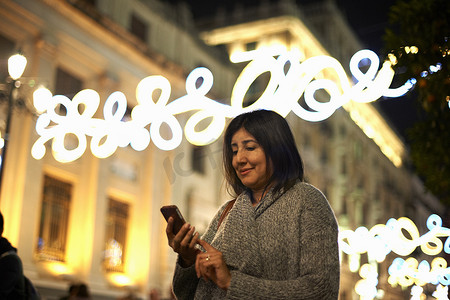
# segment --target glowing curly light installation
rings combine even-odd
[[[442,220],[438,215],[434,214],[429,216],[427,223],[428,232],[420,237],[417,227],[409,218],[403,217],[397,219],[390,219],[385,225],[381,224],[377,224],[369,230],[364,227],[358,227],[355,231],[347,230],[340,232],[340,246],[342,251],[349,255],[366,253],[378,262],[382,262],[391,251],[399,255],[405,256],[411,254],[418,246],[426,254],[434,256],[443,251],[450,254],[450,229],[442,227]],[[446,241],[443,245],[439,237],[447,237]],[[405,236],[404,231],[408,233],[410,237]]]
[[[435,257],[430,265],[425,259],[419,263],[414,257],[410,257],[405,260],[398,257],[392,263],[388,271],[390,275],[387,281],[393,286],[399,285],[404,286],[410,286],[414,284],[418,286],[422,286],[428,283],[435,285],[440,284],[447,287],[450,283],[450,268],[447,267],[447,263],[445,259],[441,257]]]
[[[450,229],[442,226],[442,219],[434,214],[429,216],[427,223],[428,232],[421,236],[416,226],[409,218],[389,219],[386,225],[380,224],[373,226],[370,230],[364,227],[360,227],[355,230],[344,230],[339,233],[339,242],[340,250],[349,255],[349,260],[351,271],[356,272],[359,268],[362,279],[355,285],[355,290],[362,298],[373,299],[377,293],[378,275],[377,268],[372,265],[383,262],[388,254],[392,252],[401,256],[408,256],[419,247],[426,255],[435,256],[440,254],[442,250],[450,255]],[[431,263],[424,260],[419,263],[415,258],[411,257],[404,259],[399,257],[394,259],[388,270],[389,275],[388,282],[394,287],[398,285],[403,287],[416,286],[422,286],[429,283],[434,285],[447,287],[450,283],[450,268],[443,257],[435,257]],[[369,263],[359,267],[359,256],[367,252]],[[413,297],[421,293],[420,288],[415,288],[412,292]],[[447,237],[444,243],[439,239]]]
[[[436,298],[438,300],[448,300],[448,286],[446,286],[438,285],[438,286],[435,292],[433,292],[432,296]]]
[[[378,284],[378,275],[376,267],[370,264],[364,264],[360,269],[359,274],[363,279],[358,281],[355,286],[355,290],[357,294],[363,297],[363,299],[373,299],[377,296],[378,292],[376,287]]]
[[[271,52],[259,51],[243,70],[235,84],[231,94],[231,105],[223,104],[206,97],[213,85],[213,76],[210,70],[203,68],[194,69],[186,79],[186,95],[169,102],[171,86],[168,80],[161,76],[148,76],[137,85],[136,94],[138,105],[133,108],[130,121],[122,121],[125,114],[127,102],[126,96],[120,92],[113,92],[106,101],[103,110],[103,119],[94,118],[100,102],[99,93],[90,89],[79,91],[72,100],[60,95],[53,96],[48,90],[38,89],[34,94],[34,105],[41,114],[36,122],[36,131],[40,136],[32,148],[32,156],[36,159],[41,159],[46,153],[45,143],[53,139],[52,148],[53,155],[59,162],[70,162],[80,158],[87,148],[87,136],[91,137],[90,148],[92,153],[99,158],[104,158],[113,154],[118,148],[129,145],[138,151],[145,150],[151,141],[161,150],[172,150],[179,146],[182,140],[183,130],[175,115],[193,111],[184,128],[184,135],[189,142],[195,145],[206,145],[216,140],[222,133],[227,119],[244,112],[259,109],[274,110],[285,118],[291,110],[299,117],[308,121],[320,121],[329,117],[339,108],[350,100],[358,102],[371,102],[383,96],[398,96],[411,87],[410,83],[396,89],[389,88],[394,75],[390,62],[385,62],[378,72],[379,60],[374,52],[367,50],[358,51],[352,58],[350,64],[353,76],[358,82],[352,87],[341,64],[334,58],[327,56],[312,57],[300,63],[300,51],[284,51],[276,60]],[[243,102],[250,86],[259,76],[268,71],[271,76],[266,88],[258,100],[245,108]],[[328,101],[324,102],[315,98],[318,90],[325,90],[329,95]],[[70,149],[64,144],[68,135],[75,137],[78,144]],[[161,133],[161,127],[164,123],[170,128],[171,138],[164,137]],[[325,70],[336,75],[338,82],[322,78]],[[363,73],[359,67],[363,60],[371,61],[367,72]],[[197,130],[197,125],[206,119],[209,123],[203,130]],[[66,116],[58,114],[56,109],[63,105],[67,112]],[[154,90],[160,90],[159,99],[153,99]],[[298,102],[303,94],[307,108]],[[197,86],[198,79],[202,79],[202,84]],[[81,105],[84,109],[82,113],[78,112]]]

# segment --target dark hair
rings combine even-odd
[[[79,283],[78,290],[76,296],[81,297],[90,297],[89,291],[88,290],[88,286],[86,284],[82,283],[80,285]]]
[[[73,284],[75,283],[71,284],[69,287],[69,291],[68,289],[70,295],[75,294],[76,294],[77,290],[78,292],[79,285],[77,284]]]
[[[274,191],[278,191],[282,188],[289,189],[294,183],[298,179],[303,181],[303,163],[299,153],[293,136],[287,121],[281,116],[275,112],[266,110],[256,110],[239,115],[232,120],[225,131],[223,150],[223,161],[225,173],[225,177],[231,189],[237,195],[248,189],[239,179],[232,165],[233,153],[231,146],[231,141],[234,134],[239,130],[243,128],[255,138],[265,152],[267,165],[272,167],[273,174],[268,182],[275,182]]]
[[[2,236],[4,228],[4,219],[2,214],[0,211],[0,236]]]

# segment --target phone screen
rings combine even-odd
[[[167,222],[170,216],[174,219],[173,228],[173,233],[177,235],[178,232],[184,224],[185,223],[185,219],[183,217],[181,213],[176,205],[167,205],[169,206],[164,206],[160,208],[161,212],[166,220]]]

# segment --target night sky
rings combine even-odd
[[[397,1],[391,0],[363,1],[340,0],[336,0],[338,5],[346,17],[350,25],[365,46],[379,54],[381,59],[386,55],[386,51],[383,47],[383,37],[385,29],[389,24],[388,20],[389,8]],[[421,112],[419,107],[415,104],[414,93],[408,93],[406,96],[398,98],[382,98],[377,101],[377,105],[381,108],[385,116],[392,124],[405,141],[408,142],[407,130],[420,119]]]

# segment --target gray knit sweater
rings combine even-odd
[[[194,266],[183,268],[177,262],[173,282],[173,290],[178,299],[338,299],[340,269],[337,238],[338,228],[335,216],[324,195],[312,185],[303,182],[299,182],[284,193],[280,192],[275,195],[270,191],[257,207],[253,207],[249,195],[245,193],[241,194],[217,231],[217,224],[225,205],[219,210],[202,238],[222,252],[232,277],[229,289],[225,291],[219,288],[212,282],[197,279]]]

